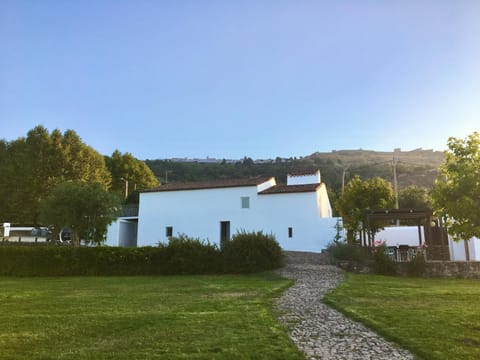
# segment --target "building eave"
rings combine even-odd
[[[195,182],[175,183],[171,183],[160,186],[155,188],[144,190],[140,193],[164,192],[175,191],[201,190],[216,189],[226,188],[245,187],[252,187],[257,186],[268,181],[272,179],[272,177],[255,177],[257,178],[243,179],[231,179],[223,180],[207,181]]]

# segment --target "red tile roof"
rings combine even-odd
[[[271,177],[255,177],[257,178],[243,179],[231,179],[208,181],[195,182],[175,183],[170,183],[154,188],[142,191],[143,192],[156,192],[173,191],[192,190],[207,189],[222,188],[239,187],[256,186],[262,184],[262,183],[271,179]]]
[[[317,189],[321,184],[306,184],[302,185],[277,185],[269,188],[263,191],[259,192],[259,195],[278,194],[288,193],[311,192],[315,192]]]
[[[301,171],[296,171],[288,172],[287,176],[301,176],[312,175],[316,175],[319,170],[305,170]]]

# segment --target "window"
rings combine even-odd
[[[167,226],[166,229],[166,236],[168,237],[172,237],[173,235],[173,227],[171,226]]]
[[[288,229],[288,237],[291,238],[293,237],[293,229],[294,228],[290,227]]]
[[[248,197],[241,197],[241,208],[246,209],[250,208],[250,200],[249,202],[250,198]]]

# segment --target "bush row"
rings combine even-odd
[[[201,274],[244,273],[257,272],[281,267],[283,263],[283,254],[279,245],[271,235],[266,235],[260,233],[239,233],[220,250],[216,245],[197,239],[188,237],[183,235],[171,238],[168,244],[161,244],[157,247],[126,248],[114,247],[82,247],[78,248],[62,246],[0,246],[0,275],[15,276],[66,276],[113,275]]]

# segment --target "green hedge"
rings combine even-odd
[[[235,238],[221,251],[216,245],[183,235],[171,238],[168,244],[161,244],[157,247],[124,248],[120,247],[79,247],[46,245],[42,246],[0,246],[0,276],[86,276],[109,275],[205,274],[240,273],[269,270],[281,266],[282,251],[273,238],[269,237],[263,238],[253,234],[248,240]]]
[[[160,267],[155,263],[161,258],[160,254],[165,251],[162,247],[126,248],[100,247],[82,247],[78,248],[63,246],[22,246],[16,247],[12,246],[2,247],[0,249],[0,275],[27,276],[65,276],[76,275],[80,276],[89,275],[135,275],[160,273]]]
[[[161,274],[198,274],[223,273],[221,253],[216,245],[196,238],[191,238],[185,235],[180,235],[177,237],[170,237],[168,245],[164,246],[164,250],[161,254],[161,260],[156,262]]]
[[[284,255],[280,246],[273,235],[267,235],[260,231],[258,232],[240,232],[233,236],[232,239],[224,244],[222,251],[225,263],[225,268],[228,272],[239,273],[246,273],[257,272],[265,270],[270,270],[281,267],[284,262]]]

